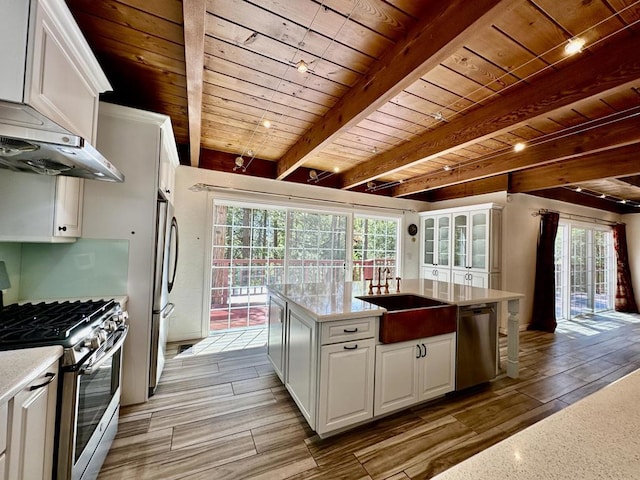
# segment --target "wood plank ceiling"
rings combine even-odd
[[[618,212],[640,212],[640,0],[382,0],[191,0],[183,2],[176,0],[66,0],[115,89],[104,100],[170,114],[184,164],[230,172],[431,201],[495,191],[530,192]],[[578,37],[586,42],[579,53],[568,55],[565,47]],[[521,142],[526,148],[516,153],[513,147]],[[308,67],[304,73],[296,68],[301,61]]]

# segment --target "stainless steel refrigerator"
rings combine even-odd
[[[175,279],[178,257],[178,227],[172,203],[165,198],[160,191],[158,195],[157,207],[155,255],[156,260],[154,272],[154,292],[151,333],[151,353],[149,383],[149,397],[155,393],[165,362],[166,345],[170,318],[174,311],[175,305],[169,302],[169,294],[172,290]]]

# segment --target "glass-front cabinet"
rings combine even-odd
[[[447,268],[451,266],[450,259],[450,247],[451,215],[437,215],[435,216],[425,216],[422,221],[423,242],[422,243],[422,262],[423,266],[438,266]]]
[[[421,257],[422,261],[421,278],[457,283],[480,287],[500,288],[501,252],[501,222],[502,208],[494,204],[483,204],[466,207],[459,207],[422,214],[422,244]]]

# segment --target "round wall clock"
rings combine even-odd
[[[408,230],[409,235],[414,236],[417,234],[418,229],[417,225],[412,223],[412,224],[409,225],[407,230]]]

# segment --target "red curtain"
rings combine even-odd
[[[613,227],[614,247],[616,252],[617,274],[617,280],[615,306],[616,311],[631,313],[638,313],[637,305],[635,301],[629,265],[626,234],[626,224],[617,224]]]
[[[540,232],[537,249],[532,320],[527,330],[540,330],[553,333],[557,325],[555,311],[555,263],[554,259],[555,243],[559,220],[559,214],[554,212],[541,213]]]

